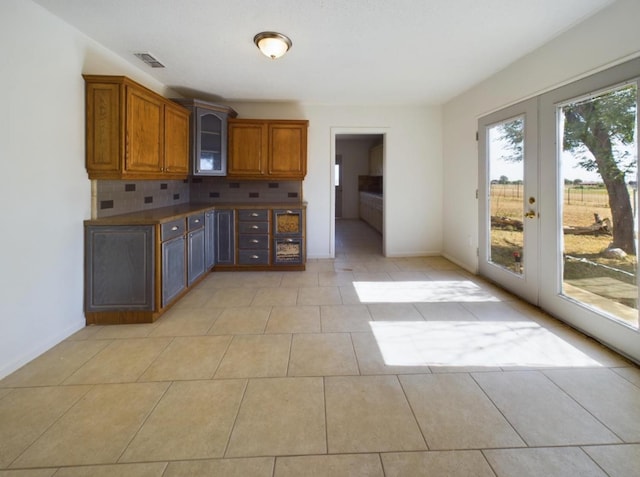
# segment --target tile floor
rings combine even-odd
[[[388,476],[601,476],[622,477],[640,475],[640,370],[622,358],[508,294],[438,257],[383,259],[380,238],[365,225],[356,221],[338,222],[335,260],[310,261],[304,273],[213,273],[154,325],[89,326],[0,382],[0,476]]]

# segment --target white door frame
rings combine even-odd
[[[383,135],[383,175],[385,182],[387,179],[387,135],[390,128],[354,127],[330,127],[330,137],[331,141],[330,148],[330,189],[331,187],[330,196],[330,257],[335,259],[335,172],[336,142],[336,136],[346,134],[379,135]],[[387,197],[386,191],[388,190],[385,186],[385,192],[383,195],[383,222],[382,245],[383,255],[386,256],[385,224]]]

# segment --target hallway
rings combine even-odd
[[[304,272],[215,272],[154,324],[87,327],[0,382],[0,476],[243,476],[475,476],[512,477],[631,476],[640,468],[640,370],[624,359],[545,314],[439,257],[383,258],[380,235],[360,221],[336,221],[336,260],[310,260]]]

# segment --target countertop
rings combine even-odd
[[[153,225],[167,222],[186,217],[192,214],[217,209],[285,209],[306,208],[306,202],[273,202],[271,203],[220,203],[194,204],[192,203],[160,208],[152,209],[107,217],[85,220],[84,225]]]

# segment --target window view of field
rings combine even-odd
[[[561,175],[564,185],[560,209],[562,213],[562,293],[573,299],[599,309],[628,324],[638,328],[637,296],[637,170],[636,119],[637,86],[632,84],[559,107],[558,128],[562,142]],[[527,265],[523,260],[523,234],[525,202],[522,177],[524,120],[520,118],[494,126],[490,132],[491,191],[490,196],[491,220],[491,261],[516,273],[524,273]],[[500,171],[509,171],[512,179],[504,173],[498,176]]]
[[[563,211],[563,245],[565,293],[569,296],[575,295],[581,301],[590,300],[595,306],[606,307],[606,311],[614,310],[629,322],[637,324],[635,309],[637,309],[637,290],[636,286],[637,256],[613,251],[609,247],[612,241],[611,214],[606,190],[602,184],[588,185],[565,184]],[[523,273],[525,264],[522,260],[523,232],[523,199],[522,184],[505,184],[493,183],[491,187],[491,257],[493,262],[517,273]],[[606,306],[600,298],[604,298],[619,305]],[[636,197],[636,189],[629,187],[630,197]]]

